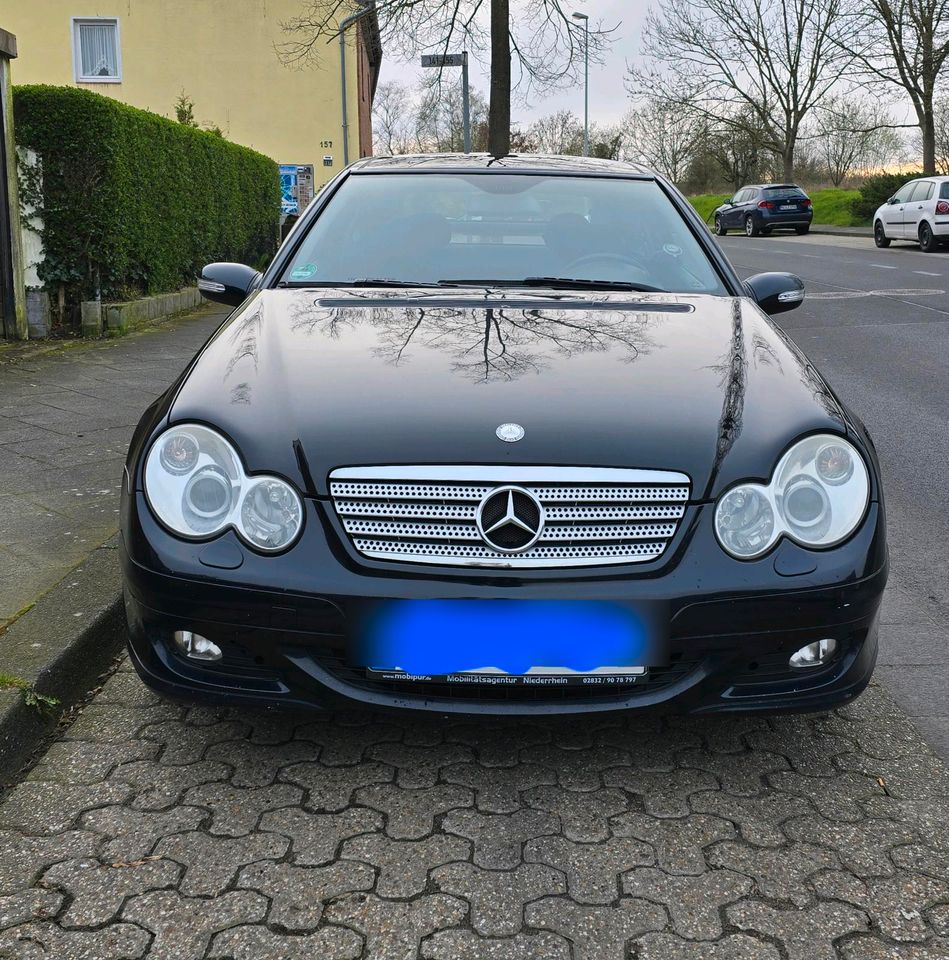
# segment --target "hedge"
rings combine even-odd
[[[866,218],[867,222],[873,217],[877,209],[906,183],[924,175],[917,171],[916,173],[884,173],[868,177],[860,187],[860,197],[854,204],[854,211],[856,215]]]
[[[259,265],[273,254],[278,233],[280,196],[278,164],[261,154],[229,142],[218,134],[202,131],[129,106],[104,95],[69,87],[33,85],[14,88],[14,116],[17,146],[35,151],[40,163],[22,172],[24,200],[41,215],[45,261],[39,268],[39,277],[50,291],[64,285],[70,302],[95,298],[119,300],[170,291],[193,283],[203,263],[227,259]]]

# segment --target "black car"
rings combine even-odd
[[[447,156],[374,158],[354,164],[320,192],[263,275],[237,264],[211,264],[199,282],[207,297],[237,306],[172,387],[147,410],[132,440],[122,500],[122,555],[131,657],[145,683],[166,695],[209,703],[330,707],[354,703],[442,712],[533,714],[618,710],[670,704],[687,711],[819,710],[856,696],[869,681],[877,652],[877,614],[888,569],[883,506],[875,452],[864,428],[801,352],[765,314],[796,308],[805,295],[800,280],[787,274],[763,274],[741,282],[684,198],[661,177],[632,164],[574,158]]]
[[[724,236],[731,229],[743,230],[749,238],[769,234],[775,229],[792,229],[799,235],[808,234],[813,216],[812,201],[801,188],[793,184],[768,184],[764,185],[749,185],[742,188],[731,199],[726,201],[714,211],[714,225],[716,234]]]

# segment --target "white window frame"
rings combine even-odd
[[[123,69],[119,17],[72,17],[71,22],[74,73],[75,83],[122,83]],[[82,61],[79,34],[81,24],[107,24],[114,24],[115,30],[117,76],[113,77],[93,76],[82,76]]]

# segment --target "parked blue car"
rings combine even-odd
[[[750,237],[770,234],[773,229],[788,228],[801,235],[808,233],[813,218],[812,201],[801,188],[793,184],[770,184],[766,185],[749,185],[742,188],[730,199],[717,208],[714,213],[715,234],[725,236],[729,230],[742,230]]]

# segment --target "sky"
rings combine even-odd
[[[592,23],[602,19],[604,26],[620,25],[611,48],[606,54],[604,65],[590,65],[590,120],[608,124],[619,120],[630,106],[624,85],[627,61],[635,60],[639,45],[639,28],[648,8],[648,0],[577,0],[575,9],[588,14]],[[540,96],[533,94],[527,104],[518,98],[512,105],[512,119],[516,125],[525,126],[537,118],[566,108],[582,118],[584,106],[582,82],[566,90],[555,90]],[[415,64],[396,61],[389,54],[384,59],[379,82],[395,81],[415,87],[424,71]],[[483,62],[476,64],[472,53],[470,75],[471,85],[487,97],[488,87],[488,63],[486,52]]]

